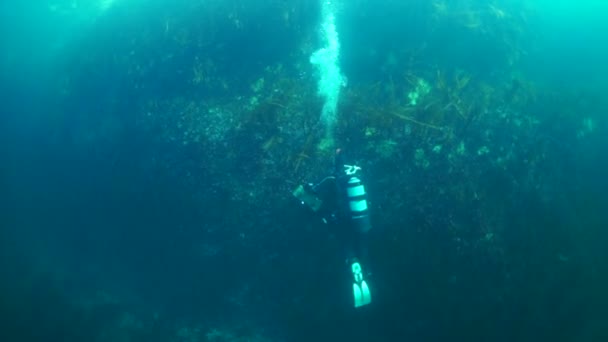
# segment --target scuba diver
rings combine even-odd
[[[337,149],[335,156],[335,168],[333,174],[326,177],[317,183],[309,183],[299,186],[293,191],[293,195],[304,205],[320,216],[324,223],[338,226],[343,229],[346,237],[347,257],[347,262],[353,277],[353,295],[355,308],[371,304],[371,293],[364,276],[363,264],[367,264],[367,236],[372,227],[370,219],[365,188],[359,176],[361,168],[355,165],[344,164],[342,149]]]

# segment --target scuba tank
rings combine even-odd
[[[349,218],[359,233],[366,233],[372,228],[367,201],[367,195],[364,184],[357,174],[361,168],[354,165],[346,165],[342,163],[342,152],[339,148],[336,152],[336,177],[339,181],[339,189],[348,205],[346,209]]]
[[[361,180],[357,176],[351,175],[346,181],[346,185],[345,187],[348,204],[348,210],[350,219],[360,233],[366,233],[372,228],[369,213],[367,201],[367,194],[364,186]]]

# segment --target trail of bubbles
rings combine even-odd
[[[333,145],[334,128],[337,120],[337,105],[339,98],[341,88],[345,83],[345,79],[341,72],[339,64],[340,45],[338,33],[336,27],[336,10],[334,4],[330,1],[322,0],[322,16],[321,33],[324,46],[312,54],[309,61],[315,66],[319,74],[318,87],[318,95],[325,99],[321,115],[321,119],[325,125],[326,133],[326,140],[325,145]]]

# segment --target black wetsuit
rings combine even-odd
[[[345,165],[343,161],[344,157],[341,150],[336,151],[334,178],[335,177],[335,183],[335,204],[337,209],[336,218],[336,224],[339,225],[340,232],[344,237],[347,260],[349,264],[355,261],[359,261],[367,265],[368,248],[367,247],[368,235],[371,228],[371,224],[369,220],[369,214],[367,209],[365,210],[363,220],[359,215],[357,219],[352,218],[354,214],[349,206],[349,201],[353,199],[348,197],[348,187],[361,185],[360,180],[352,175],[346,174]],[[366,195],[362,194],[357,199],[366,201]]]

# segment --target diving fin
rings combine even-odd
[[[367,305],[371,303],[371,293],[369,288],[366,282],[363,278],[363,273],[362,268],[359,262],[352,262],[351,269],[353,274],[354,280],[353,285],[354,307],[356,308]]]

